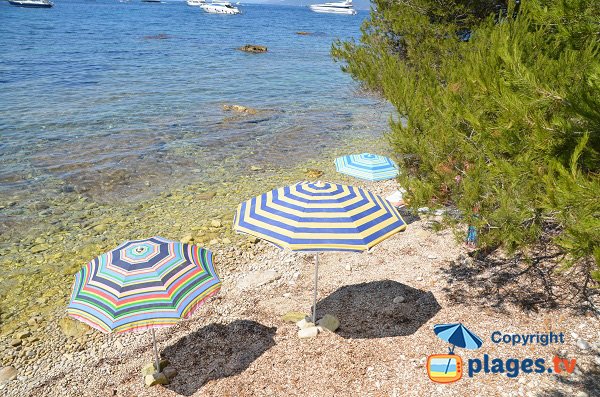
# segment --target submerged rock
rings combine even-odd
[[[315,33],[304,31],[297,31],[296,34],[299,35],[305,36],[309,35],[313,35]]]
[[[268,51],[268,50],[266,46],[258,45],[248,44],[238,48],[238,50],[246,52],[255,53],[263,53]]]
[[[241,105],[237,105],[233,104],[234,105],[228,104],[224,104],[221,108],[225,111],[231,111],[241,113],[249,114],[253,115],[258,113],[258,110],[253,108]]]

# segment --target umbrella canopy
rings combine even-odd
[[[298,251],[361,251],[366,250],[393,234],[406,228],[405,223],[398,212],[387,200],[363,189],[345,185],[319,182],[315,183],[302,182],[297,184],[273,190],[256,197],[239,205],[234,222],[234,229],[239,232],[250,234],[266,240],[282,248]]]
[[[479,337],[460,323],[456,323],[454,324],[439,324],[434,326],[434,331],[439,338],[455,346],[468,349],[478,349],[483,343]]]
[[[365,190],[345,185],[320,182],[313,183],[303,182],[271,191],[239,204],[234,222],[234,229],[239,232],[257,236],[285,249],[296,251],[315,251],[315,273],[312,322],[316,322],[316,303],[318,272],[318,251],[364,251],[407,227],[405,223],[396,209],[386,200]]]
[[[340,157],[335,160],[336,170],[341,173],[355,177],[371,181],[377,181],[395,178],[399,173],[397,165],[388,157],[367,153],[358,154],[348,155]]]
[[[173,325],[181,318],[186,318],[209,297],[216,293],[220,288],[221,284],[212,264],[212,252],[194,245],[184,244],[167,240],[160,237],[154,237],[149,239],[129,241],[87,263],[76,275],[71,298],[67,310],[69,315],[105,333],[114,332],[124,332],[136,329],[153,328]]]

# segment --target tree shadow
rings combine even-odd
[[[409,225],[421,219],[419,216],[417,211],[415,210],[410,209],[405,206],[404,206],[396,208],[398,211],[407,225]]]
[[[340,326],[336,333],[344,338],[367,339],[411,335],[436,314],[441,308],[432,293],[413,288],[392,280],[384,280],[344,286],[340,288],[321,301],[317,302],[317,318],[327,314],[335,315],[340,321]],[[402,302],[394,298],[404,297]]]
[[[187,396],[193,395],[206,383],[211,380],[232,376],[240,373],[249,367],[251,363],[276,344],[274,338],[276,331],[276,327],[267,327],[254,321],[246,320],[237,320],[227,324],[210,324],[193,333],[182,338],[162,351],[161,356],[168,359],[171,365],[178,370],[178,375],[172,379],[171,383],[165,387],[179,394]]]
[[[554,309],[560,307],[569,307],[582,312],[596,310],[599,293],[590,287],[595,283],[591,280],[589,269],[579,266],[567,270],[561,268],[561,256],[555,253],[538,254],[526,257],[520,253],[504,259],[493,252],[482,252],[476,251],[467,256],[462,255],[440,271],[447,276],[448,286],[444,290],[451,301],[458,304],[466,303],[498,309],[505,309],[507,305],[513,305],[522,310],[535,311],[542,309]]]
[[[559,385],[569,386],[574,389],[584,392],[589,396],[600,396],[600,365],[592,363],[587,369],[583,370],[577,365],[579,372],[566,376],[554,375]],[[569,397],[574,395],[574,392],[561,390],[558,388],[547,390],[537,393],[537,397]],[[600,351],[596,351],[592,353],[592,357],[599,361],[600,355]]]

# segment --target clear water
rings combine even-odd
[[[270,166],[293,165],[315,156],[341,139],[379,134],[386,129],[389,108],[377,100],[360,94],[357,86],[330,58],[331,43],[337,38],[346,39],[359,36],[359,26],[369,12],[363,10],[356,16],[316,14],[306,8],[241,4],[242,15],[211,15],[177,1],[158,4],[112,0],[56,0],[54,9],[23,9],[0,3],[0,194],[10,201],[66,185],[97,200],[128,199],[190,181],[246,173],[251,165]],[[243,115],[223,111],[222,104],[240,104],[260,110],[256,115]],[[248,54],[235,49],[247,43],[267,45],[268,53]],[[315,33],[304,37],[297,31]]]

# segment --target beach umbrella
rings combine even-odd
[[[377,181],[395,178],[399,173],[397,165],[388,157],[367,153],[348,155],[340,157],[335,159],[336,170],[341,173],[355,177],[371,181]]]
[[[272,243],[281,248],[296,251],[315,251],[315,273],[312,321],[316,322],[316,302],[318,271],[318,253],[325,251],[353,251],[358,252],[366,250],[394,234],[406,228],[405,223],[396,209],[385,199],[365,190],[347,185],[319,182],[313,183],[303,182],[270,191],[240,204],[234,220],[234,230],[261,238]]]
[[[434,326],[434,332],[439,338],[453,345],[449,352],[453,353],[455,347],[459,347],[473,350],[479,348],[483,343],[481,339],[466,327],[460,323],[456,323],[452,324],[439,324]]]
[[[129,241],[87,263],[76,275],[72,293],[67,310],[68,315],[83,322],[104,333],[118,333],[151,328],[157,371],[161,371],[159,361],[154,328],[171,326],[183,318],[187,318],[208,298],[219,291],[221,284],[212,263],[212,252],[195,245],[178,243],[159,237],[153,237],[148,239]]]

